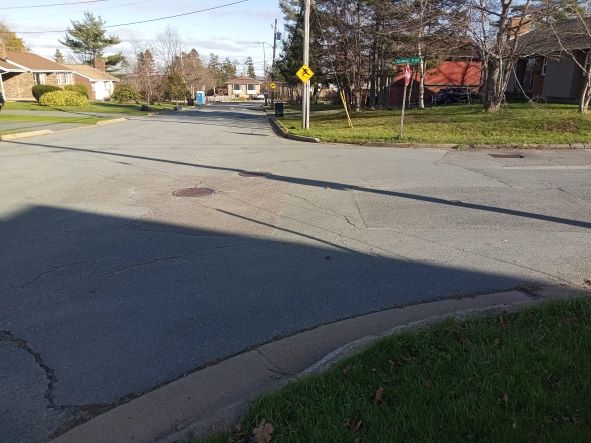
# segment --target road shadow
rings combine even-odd
[[[343,183],[279,175],[275,174],[269,174],[264,178],[271,180],[303,186],[344,191],[355,191],[392,197],[461,208],[536,220],[571,226],[584,229],[591,229],[591,221],[571,219],[557,216],[483,204],[473,203],[399,191],[385,190]],[[179,161],[124,153],[46,144],[17,141],[7,141],[4,143],[62,150],[127,158],[213,170],[239,173],[248,171],[243,169]]]
[[[512,276],[365,254],[325,242],[314,242],[315,238],[291,230],[292,242],[220,232],[36,205],[0,221],[0,313],[0,373],[10,375],[0,378],[0,400],[0,441],[44,441],[48,435],[72,421],[92,415],[87,411],[102,411],[122,401],[180,377],[207,364],[265,342],[325,323],[374,311],[441,298],[498,291],[541,282]]]

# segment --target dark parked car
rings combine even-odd
[[[475,93],[466,88],[447,88],[442,90],[434,96],[434,100],[436,104],[454,104],[471,103],[476,100],[476,102],[479,98],[478,94]]]
[[[2,93],[0,93],[0,110],[1,112],[3,105],[4,107],[5,101],[4,97]]]

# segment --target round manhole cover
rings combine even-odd
[[[268,172],[252,171],[244,171],[239,173],[239,175],[243,177],[260,177],[264,178],[269,176],[272,175]]]
[[[195,188],[187,188],[174,191],[172,195],[179,197],[201,197],[213,194],[214,190],[207,188],[199,188],[193,187]]]

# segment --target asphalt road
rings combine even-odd
[[[80,419],[248,347],[316,325],[385,308],[440,298],[495,291],[540,283],[581,284],[591,276],[591,151],[525,151],[522,158],[492,158],[487,152],[420,150],[305,144],[275,137],[260,111],[245,105],[219,105],[196,111],[136,118],[121,124],[0,143],[0,442],[37,442]],[[175,197],[173,191],[197,186],[213,189],[215,194],[197,198]],[[265,171],[273,174],[265,178],[240,176],[243,171]]]

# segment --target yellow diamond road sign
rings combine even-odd
[[[270,88],[272,89],[276,89],[277,85],[275,82],[273,82],[270,84]]]
[[[308,81],[313,77],[314,73],[309,66],[305,65],[303,65],[297,72],[296,74],[300,80],[304,83]]]

